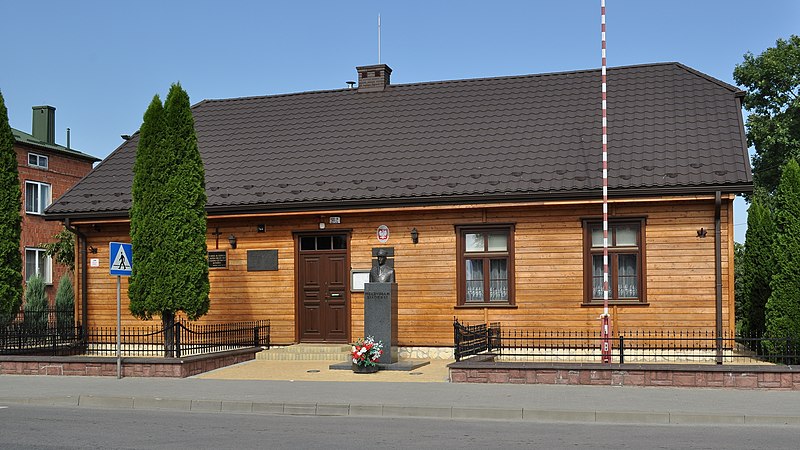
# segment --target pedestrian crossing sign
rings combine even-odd
[[[132,269],[132,251],[131,244],[129,243],[110,242],[110,275],[126,276],[130,276]]]

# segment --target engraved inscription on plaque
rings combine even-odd
[[[223,250],[212,250],[208,252],[208,263],[209,269],[227,269],[227,251]]]

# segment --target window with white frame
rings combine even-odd
[[[48,169],[48,157],[43,155],[32,153],[28,153],[28,165],[31,167],[35,167],[44,169]]]
[[[25,181],[25,209],[26,213],[35,214],[43,214],[45,209],[51,204],[51,187],[49,184],[32,181]]]
[[[35,248],[25,248],[25,276],[26,282],[34,276],[39,276],[48,284],[52,283],[52,262],[50,257],[46,253],[45,249]]]

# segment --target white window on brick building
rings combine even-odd
[[[31,167],[35,167],[43,169],[48,169],[48,157],[43,155],[32,153],[28,153],[28,165]]]
[[[25,181],[25,212],[31,214],[43,214],[45,209],[52,203],[51,191],[51,187],[49,184],[32,181]]]
[[[46,251],[44,249],[36,248],[25,248],[25,276],[26,282],[32,277],[37,275],[43,278],[44,282],[48,284],[52,284],[52,262],[50,257],[46,255]]]

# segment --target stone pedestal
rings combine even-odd
[[[364,298],[364,336],[373,336],[376,341],[382,341],[384,346],[382,355],[378,362],[382,364],[390,364],[398,361],[398,346],[397,342],[398,324],[397,283],[365,283]]]

